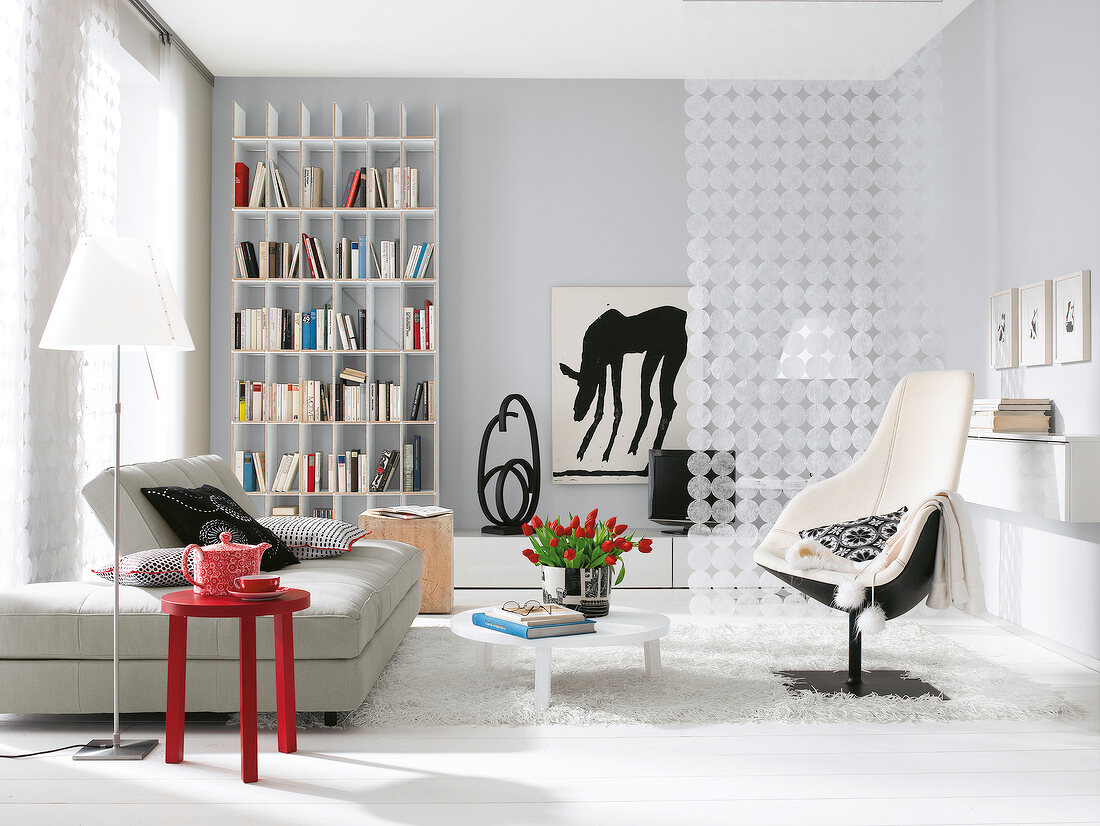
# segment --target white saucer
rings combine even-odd
[[[290,588],[284,586],[272,591],[262,592],[248,592],[231,590],[227,593],[234,597],[251,601],[259,601],[273,599],[291,590]]]

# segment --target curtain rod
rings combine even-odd
[[[174,45],[211,85],[214,86],[214,75],[205,65],[178,36],[156,11],[143,0],[128,0],[130,5],[155,29],[162,43],[169,46]]]

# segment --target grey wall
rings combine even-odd
[[[279,111],[281,123],[296,115],[299,100],[306,102],[315,124],[335,99],[347,117],[369,99],[384,131],[393,134],[398,101],[407,103],[411,126],[438,102],[441,122],[440,167],[441,504],[454,507],[459,528],[483,525],[475,488],[477,452],[482,430],[506,394],[519,391],[532,401],[543,447],[543,514],[586,510],[594,504],[631,522],[642,521],[647,509],[645,485],[554,486],[550,481],[550,287],[556,285],[686,285],[686,174],[682,83],[678,81],[622,81],[218,78],[214,91],[211,286],[211,429],[213,450],[224,455],[229,451],[228,398],[230,387],[229,273],[225,269],[230,242],[231,102],[241,103],[251,119],[261,118],[267,100]],[[517,452],[525,448],[517,433]]]
[[[940,300],[945,319],[945,364],[974,371],[978,396],[1051,397],[1056,405],[1055,430],[1072,433],[1100,433],[1100,353],[1095,335],[1092,362],[998,371],[989,368],[985,336],[989,293],[1086,268],[1100,279],[1100,157],[1095,148],[1100,128],[1100,53],[1093,46],[1100,31],[1100,5],[1090,0],[1055,0],[1041,4],[1024,0],[978,0],[944,31],[944,109],[940,186],[937,198]],[[1100,603],[1095,596],[1100,577],[1100,524],[1073,525],[986,508],[974,508],[989,609],[996,615],[1093,657],[1100,657]],[[1093,328],[1100,331],[1100,302],[1092,301]]]

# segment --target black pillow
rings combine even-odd
[[[235,543],[252,544],[268,543],[272,546],[265,551],[261,560],[261,571],[276,571],[299,562],[282,540],[248,514],[226,493],[210,485],[192,489],[175,486],[142,488],[142,492],[178,536],[182,543],[204,545],[217,544],[220,533],[228,531]]]
[[[863,562],[873,559],[884,550],[887,540],[897,532],[899,522],[908,509],[904,506],[895,512],[865,517],[855,520],[800,531],[799,537],[815,539],[834,553],[855,562]]]

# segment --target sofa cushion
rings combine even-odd
[[[218,543],[223,533],[231,534],[233,543],[256,545],[267,544],[260,563],[260,569],[267,572],[276,571],[299,562],[282,540],[241,508],[230,496],[210,484],[195,488],[186,488],[177,486],[141,488],[141,492],[145,495],[185,544],[211,545]]]
[[[282,584],[311,592],[311,607],[294,615],[295,655],[298,660],[355,658],[418,580],[421,572],[421,550],[400,542],[363,540],[338,558],[312,560],[282,571]],[[100,580],[85,582],[42,583],[0,590],[0,659],[109,659],[112,655],[113,584]],[[122,659],[167,659],[168,617],[160,612],[160,597],[176,589],[121,587],[120,647]],[[188,657],[199,659],[237,659],[238,620],[234,619],[191,619],[188,624]],[[257,657],[273,659],[272,622],[262,617],[257,625]]]
[[[900,520],[908,510],[906,505],[895,511],[803,530],[799,532],[799,537],[815,539],[831,552],[854,562],[865,562],[875,558],[884,550],[887,540],[897,532]]]
[[[129,465],[120,467],[120,549],[122,554],[153,548],[173,547],[185,544],[141,492],[142,487],[167,486],[196,487],[209,484],[225,492],[250,516],[257,517],[259,513],[226,461],[216,454]],[[113,505],[114,471],[113,466],[99,474],[84,486],[82,493],[100,523],[113,538]]]
[[[136,552],[123,556],[119,560],[120,584],[138,587],[155,587],[172,588],[187,587],[189,583],[182,569],[183,554],[187,553],[187,572],[194,576],[193,553],[184,548],[159,548]],[[90,568],[92,573],[113,583],[115,565],[113,559]]]
[[[261,517],[257,521],[284,542],[298,560],[304,560],[337,556],[350,550],[354,543],[371,533],[344,521],[329,518],[294,516]]]

